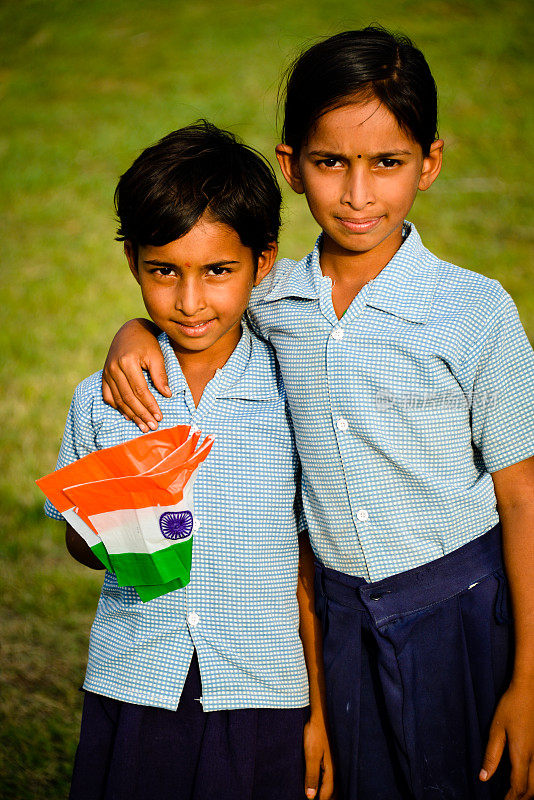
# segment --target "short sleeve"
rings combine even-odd
[[[96,450],[95,434],[91,415],[92,397],[87,394],[83,381],[77,388],[74,394],[67,417],[61,446],[55,469],[57,470],[66,466]],[[62,516],[47,498],[44,508],[46,515],[57,520],[64,520]]]
[[[500,304],[470,357],[475,359],[472,399],[472,433],[473,443],[479,451],[488,472],[494,472],[519,462],[534,455],[534,352],[519,319],[517,310],[511,298],[505,293]]]

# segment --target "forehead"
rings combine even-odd
[[[393,114],[377,99],[362,103],[353,103],[328,111],[319,117],[310,133],[305,147],[308,152],[315,150],[325,150],[335,152],[389,152],[395,150],[413,150],[418,147],[417,143],[401,129]]]
[[[176,263],[186,262],[199,265],[224,260],[242,260],[251,250],[243,245],[237,232],[231,227],[223,223],[211,220],[203,215],[191,229],[183,236],[162,246],[146,245],[139,248],[143,259],[156,259]]]

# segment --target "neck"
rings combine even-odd
[[[231,335],[227,335],[206,350],[198,351],[187,350],[170,340],[183,374],[192,394],[196,406],[199,402],[206,386],[214,376],[216,371],[224,366],[239,343],[242,333],[240,324],[230,331]]]
[[[374,248],[367,251],[349,251],[338,244],[328,236],[324,234],[321,251],[320,262],[323,274],[330,276],[334,282],[353,286],[358,292],[366,283],[375,278],[390,261],[402,244],[402,225]]]
[[[334,310],[338,318],[341,318],[363,286],[375,278],[389,262],[402,244],[402,226],[371,250],[356,252],[347,250],[341,247],[326,235],[323,238],[320,261],[323,274],[328,276],[333,280],[332,301]]]

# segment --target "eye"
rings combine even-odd
[[[163,266],[151,271],[154,275],[166,277],[176,275],[175,270],[171,267],[163,267]]]
[[[337,166],[341,166],[341,161],[334,157],[329,158],[319,159],[316,163],[317,166],[322,167],[329,169],[330,168],[334,168]]]
[[[382,158],[378,164],[378,166],[382,166],[389,169],[397,166],[401,164],[402,162],[397,159],[389,158]]]
[[[220,266],[214,266],[209,269],[208,274],[211,275],[217,276],[221,276],[225,274],[228,274],[232,271],[226,267]]]

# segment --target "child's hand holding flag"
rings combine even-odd
[[[200,435],[197,431],[189,438],[190,426],[176,426],[169,429],[154,432],[117,446],[97,451],[37,481],[44,493],[71,526],[79,533],[106,568],[116,573],[118,585],[135,587],[143,602],[186,585],[189,581],[194,527],[192,489],[197,469],[207,456],[214,441],[209,436],[195,452]]]

